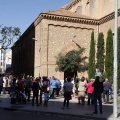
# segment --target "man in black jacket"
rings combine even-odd
[[[38,107],[38,96],[40,88],[39,84],[37,80],[37,78],[33,83],[32,88],[33,92],[32,105],[33,107],[34,105],[34,100],[36,97],[36,104]]]
[[[94,82],[92,85],[94,88],[94,105],[95,111],[92,113],[97,114],[98,113],[97,106],[97,99],[99,102],[100,113],[101,115],[103,111],[102,110],[102,102],[101,95],[103,91],[103,82],[100,82],[99,78],[100,79],[99,75],[98,77],[97,75]]]

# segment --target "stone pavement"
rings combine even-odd
[[[50,99],[49,102],[48,107],[43,107],[43,105],[37,106],[32,106],[31,101],[26,104],[11,104],[10,102],[10,98],[8,94],[5,94],[0,96],[0,100],[2,100],[2,102],[0,102],[0,109],[15,111],[20,111],[33,112],[37,112],[41,114],[48,114],[64,116],[75,117],[82,119],[91,120],[120,120],[120,117],[116,118],[114,118],[113,113],[113,108],[112,104],[108,105],[103,105],[103,114],[93,114],[94,108],[94,106],[90,105],[85,105],[77,104],[77,98],[72,98],[72,100],[70,100],[70,109],[61,109],[61,106],[62,108],[64,98],[60,97],[55,99]],[[120,106],[118,109],[118,110],[120,114]]]

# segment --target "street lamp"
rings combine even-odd
[[[32,38],[32,40],[37,41],[39,41],[34,38]]]
[[[114,30],[115,28],[114,32],[115,30],[114,37],[114,76],[113,83],[114,87],[113,85],[114,88],[113,95],[114,96],[113,101],[113,111],[114,117],[118,118],[116,117],[118,117],[118,113],[117,100],[118,96],[117,98],[117,73],[118,75],[117,70],[117,61],[118,63],[117,58],[117,40],[118,34],[117,36],[118,32],[117,33],[118,25],[118,0],[115,0],[115,23]]]

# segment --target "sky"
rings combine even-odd
[[[59,9],[63,6],[71,2],[73,0],[0,0],[0,25],[6,26],[8,27],[12,26],[13,27],[19,27],[21,32],[21,33],[25,33],[24,32],[32,23],[39,15],[40,13],[45,12],[51,10],[55,10]]]

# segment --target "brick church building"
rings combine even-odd
[[[53,11],[43,12],[39,14],[39,15],[36,19],[26,30],[22,35],[19,40],[18,39],[12,48],[12,62],[13,74],[16,75],[22,74],[31,75],[36,77],[40,75],[41,76],[45,75],[49,77],[54,76],[60,79],[64,79],[64,73],[62,72],[56,72],[55,70],[56,64],[56,60],[55,56],[56,56],[60,53],[66,54],[66,53],[70,51],[78,48],[77,44],[81,47],[86,49],[84,53],[84,55],[89,57],[89,51],[90,47],[91,35],[92,31],[94,31],[95,39],[97,42],[98,34],[101,32],[105,33],[104,34],[104,39],[106,40],[108,30],[111,29],[114,31],[114,15],[115,7],[114,9],[115,4],[113,0],[72,0],[71,2],[57,10]],[[118,25],[120,25],[120,1],[118,4]],[[78,73],[78,76],[83,75],[87,76],[87,72],[85,73]]]

